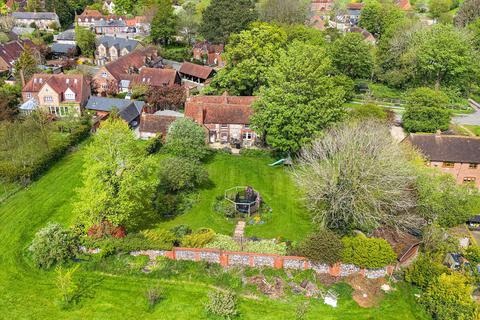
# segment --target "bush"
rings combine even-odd
[[[333,264],[341,260],[342,256],[343,244],[339,236],[328,229],[324,229],[308,236],[300,245],[296,252],[299,256],[304,256],[315,262],[330,264]]]
[[[467,248],[465,254],[465,258],[469,260],[469,261],[472,265],[476,265],[480,264],[480,246],[476,245],[474,245]]]
[[[222,196],[215,202],[214,209],[214,211],[220,213],[224,215],[228,218],[232,218],[236,216],[237,212],[233,203],[229,201]]]
[[[247,241],[244,245],[243,251],[250,252],[270,254],[286,255],[287,247],[285,243],[278,243],[274,240],[262,240],[260,241]]]
[[[146,231],[142,231],[142,233],[149,242],[151,245],[155,245],[159,248],[172,248],[177,238],[175,234],[169,230],[144,230]]]
[[[167,59],[181,62],[185,61],[189,61],[192,56],[191,48],[187,47],[172,47],[170,48],[162,48],[160,54],[163,58]]]
[[[216,249],[228,251],[240,251],[240,247],[238,243],[231,237],[226,235],[218,234],[216,234],[212,241],[206,245],[207,248],[211,248]]]
[[[47,269],[56,264],[61,264],[66,262],[75,257],[78,252],[78,244],[79,246],[78,238],[69,231],[58,224],[50,224],[37,232],[29,248],[34,262],[37,267]]]
[[[431,257],[427,256],[420,256],[415,262],[405,269],[405,280],[410,283],[414,284],[423,289],[425,289],[438,278],[438,276],[444,273],[448,272],[448,268],[439,263],[435,262]]]
[[[230,291],[217,290],[213,290],[208,293],[208,301],[205,305],[205,309],[207,313],[224,319],[232,319],[238,315],[237,306],[237,298],[235,294]]]
[[[91,237],[97,239],[106,238],[104,237],[124,238],[126,235],[126,231],[124,227],[120,226],[115,226],[111,223],[107,221],[102,221],[101,223],[94,225],[88,229],[87,234]]]
[[[388,265],[396,261],[396,255],[392,248],[386,240],[378,238],[368,238],[363,235],[358,235],[354,237],[346,237],[342,239],[344,247],[342,255],[342,262],[352,264],[364,268],[380,268]]]
[[[155,137],[148,140],[147,140],[146,144],[145,149],[148,154],[154,154],[158,152],[161,148],[163,144],[162,139],[162,135],[160,134]]]
[[[192,233],[192,229],[187,225],[185,225],[181,224],[183,225],[178,225],[170,229],[170,231],[174,234],[176,238],[183,238],[183,237]]]
[[[373,118],[385,121],[386,120],[388,119],[388,114],[386,110],[382,107],[379,106],[375,104],[365,104],[363,105],[359,105],[352,109],[349,113],[350,118],[354,119],[363,120],[361,119]]]
[[[159,302],[163,299],[165,294],[161,288],[148,288],[145,293],[145,295],[147,302],[147,306],[149,311],[152,311]]]
[[[441,320],[466,319],[478,319],[479,313],[478,306],[472,299],[471,295],[473,291],[473,287],[469,283],[468,277],[459,273],[453,273],[451,274],[442,274],[433,282],[429,286],[425,292],[420,298],[420,302],[425,305],[426,309],[434,316],[434,319]]]
[[[193,160],[184,158],[175,157],[162,160],[160,167],[160,180],[163,186],[170,191],[175,192],[182,190],[192,189],[204,183],[208,180],[208,172],[197,162]]]
[[[197,160],[203,159],[207,154],[206,134],[203,128],[198,125],[193,121],[187,118],[180,118],[171,124],[168,131],[166,141],[166,146],[169,151],[176,156]]]
[[[213,230],[205,228],[206,229],[200,229],[189,235],[187,235],[181,240],[181,244],[183,247],[194,248],[201,248],[205,247],[208,243],[212,241],[215,235],[215,233]]]

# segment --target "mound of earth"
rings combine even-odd
[[[368,279],[360,275],[352,275],[345,280],[353,289],[352,298],[357,302],[359,306],[366,308],[377,306],[384,297],[384,292],[381,288],[386,282],[385,278],[375,279]]]

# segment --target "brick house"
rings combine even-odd
[[[158,55],[156,48],[152,47],[148,47],[146,48],[138,49],[127,55],[120,57],[115,61],[109,63],[101,67],[98,72],[94,75],[92,80],[97,93],[101,94],[107,91],[109,85],[112,84],[121,90],[125,88],[128,89],[131,83],[139,73],[141,68],[147,65],[156,59],[157,59]]]
[[[75,74],[34,74],[22,89],[22,97],[25,105],[28,105],[30,109],[42,109],[52,114],[60,117],[73,113],[80,114],[90,96],[90,87],[83,75]]]
[[[31,48],[35,48],[35,45],[28,39],[23,40],[11,41],[0,45],[0,73],[4,73],[12,70],[12,68],[15,62],[20,56],[23,51],[27,47]]]
[[[117,110],[119,117],[125,121],[129,126],[134,127],[138,126],[138,122],[144,106],[146,104],[142,101],[139,101],[124,99],[111,98],[91,96],[88,101],[85,107],[88,110],[95,113],[93,120],[93,128],[95,129],[99,127],[100,123],[108,118],[113,109]]]
[[[95,25],[95,22],[99,21],[103,19],[107,19],[111,17],[114,18],[116,16],[104,16],[101,12],[97,10],[85,9],[80,15],[76,16],[76,21],[79,26],[84,27],[91,28],[93,29]]]
[[[255,132],[250,129],[250,117],[253,113],[252,103],[258,98],[251,96],[229,96],[225,94],[221,96],[195,96],[188,98],[185,107],[185,116],[192,119],[197,123],[205,128],[208,136],[208,142],[225,144],[229,143],[236,144],[240,144],[245,147],[253,146],[257,137]]]
[[[179,69],[179,73],[182,79],[192,81],[198,83],[204,83],[210,78],[214,76],[216,72],[213,68],[192,63],[188,62],[184,62]]]
[[[115,61],[120,57],[129,54],[136,49],[141,47],[140,43],[136,40],[123,38],[112,36],[103,36],[97,39],[97,48],[95,54],[95,60],[97,65],[104,65],[108,62]]]
[[[224,49],[224,44],[212,44],[207,41],[199,41],[194,44],[193,49],[193,58],[196,60],[201,61],[205,64],[213,66],[225,67],[225,62],[222,56]]]
[[[460,136],[448,136],[437,134],[411,134],[405,139],[426,157],[428,166],[439,168],[442,172],[452,174],[459,184],[466,183],[473,183],[480,189],[480,138]]]
[[[142,67],[137,76],[133,77],[131,82],[131,86],[140,85],[145,85],[151,87],[170,87],[176,84],[179,85],[181,84],[181,79],[177,71],[173,69],[168,69],[154,68]]]
[[[323,14],[324,15],[331,11],[332,10],[334,5],[334,1],[332,0],[312,0],[310,7],[311,12],[322,15]]]

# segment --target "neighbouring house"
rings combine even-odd
[[[0,74],[5,74],[3,73],[11,72],[15,62],[20,56],[21,54],[27,47],[35,49],[36,48],[32,41],[28,39],[21,40],[11,41],[6,43],[0,44]]]
[[[185,80],[187,80],[202,84],[206,82],[210,78],[214,76],[216,72],[213,68],[192,63],[188,62],[184,62],[181,66],[179,70],[180,77]]]
[[[395,0],[395,4],[401,8],[403,10],[407,10],[405,11],[411,10],[412,7],[409,0]]]
[[[348,4],[347,5],[347,11],[346,13],[343,17],[346,23],[350,24],[352,26],[356,26],[358,23],[360,18],[361,12],[361,11],[365,5],[364,3],[350,3]]]
[[[95,54],[96,65],[104,65],[109,62],[117,60],[119,57],[127,55],[134,51],[136,49],[141,47],[140,43],[136,40],[123,38],[112,36],[103,36],[97,39],[97,48]]]
[[[90,95],[90,87],[83,75],[79,74],[34,74],[22,89],[22,97],[24,102],[19,110],[27,110],[42,109],[56,116],[61,117],[70,114],[81,114],[86,103]]]
[[[149,34],[151,29],[151,25],[148,21],[147,17],[143,16],[137,16],[132,18],[128,18],[125,20],[127,27],[127,32],[129,33],[144,34]]]
[[[312,0],[310,7],[310,11],[315,15],[324,16],[328,15],[331,10],[333,9],[334,5],[334,0]]]
[[[12,15],[15,20],[15,26],[22,27],[29,27],[33,24],[35,24],[36,28],[41,29],[52,29],[53,25],[60,26],[58,15],[54,12],[13,12]]]
[[[250,127],[250,118],[253,113],[252,103],[258,98],[251,96],[228,96],[226,93],[221,96],[193,96],[187,99],[185,106],[185,116],[192,119],[197,123],[205,128],[209,143],[233,144],[237,147],[248,147],[253,146],[257,138],[256,134]]]
[[[78,52],[76,44],[57,43],[53,43],[49,48],[50,48],[50,52],[52,56],[52,58],[56,59],[61,58],[77,56]]]
[[[154,87],[158,88],[163,87],[170,87],[176,84],[181,85],[181,79],[177,71],[173,69],[169,69],[153,68],[144,67],[139,70],[138,76],[134,77],[131,82],[131,87],[137,85],[145,85],[149,87]]]
[[[103,94],[107,92],[109,88],[109,86],[113,84],[118,89],[129,88],[132,82],[138,75],[141,68],[147,66],[156,61],[158,57],[158,53],[156,47],[147,47],[135,50],[131,53],[120,57],[115,61],[109,63],[101,67],[95,75],[94,75],[92,80],[98,94]]]
[[[142,101],[129,100],[125,99],[107,98],[103,97],[91,96],[88,101],[85,108],[90,111],[95,113],[94,120],[94,129],[98,128],[100,122],[108,118],[108,117],[113,110],[117,111],[119,116],[128,124],[132,127],[138,126],[138,122],[143,109],[145,103]]]
[[[68,29],[54,36],[54,40],[56,43],[67,44],[71,44],[76,45],[76,37],[75,30],[73,29]]]
[[[452,136],[437,134],[411,134],[404,140],[409,143],[425,156],[428,166],[439,168],[442,172],[452,174],[458,183],[472,183],[480,189],[480,138],[460,136]]]
[[[387,241],[391,246],[397,256],[397,268],[405,267],[412,263],[417,257],[420,249],[421,239],[417,236],[406,232],[402,232],[389,227],[382,227],[373,231],[372,237],[381,238]]]
[[[150,24],[148,20],[145,16],[137,16],[130,18],[124,16],[108,15],[104,15],[97,10],[86,9],[80,15],[76,17],[76,21],[79,26],[90,28],[93,31],[98,34],[105,34],[110,35],[126,33],[141,33],[145,34],[150,32]]]
[[[87,9],[85,9],[80,15],[76,16],[76,21],[79,26],[89,28],[93,30],[96,21],[100,21],[101,19],[105,19],[105,18],[101,12],[97,10]]]
[[[357,26],[355,26],[348,29],[348,32],[351,32],[360,33],[363,37],[365,41],[371,44],[375,44],[376,43],[376,39],[375,38],[371,33],[364,29]]]
[[[140,118],[139,135],[140,139],[147,139],[161,135],[162,139],[165,140],[169,127],[176,119],[184,117],[184,114],[175,111],[167,110],[161,110],[163,111],[158,111],[153,114],[143,113]]]
[[[225,62],[222,57],[224,50],[224,44],[213,44],[207,41],[199,41],[194,44],[193,49],[193,58],[198,61],[202,61],[203,63],[207,65],[223,67],[225,66]]]
[[[113,14],[115,9],[115,5],[113,0],[105,0],[103,4],[103,10],[107,11],[108,13]]]
[[[94,30],[96,34],[101,35],[113,35],[121,33],[127,33],[128,31],[128,27],[126,23],[122,17],[120,17],[116,19],[112,18],[108,19],[102,19],[94,22]]]

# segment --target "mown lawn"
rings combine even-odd
[[[223,196],[226,189],[238,186],[251,186],[258,191],[263,199],[273,210],[266,224],[260,225],[253,225],[246,228],[247,235],[265,238],[282,237],[293,240],[301,239],[309,232],[311,228],[309,215],[303,206],[301,196],[288,171],[285,167],[271,167],[267,165],[275,160],[265,157],[251,157],[217,154],[206,165],[209,174],[210,186],[199,191],[199,201],[187,212],[171,220],[160,224],[158,228],[168,228],[180,224],[187,224],[193,228],[208,227],[214,229],[217,233],[232,234],[235,226],[235,221],[229,221],[219,213],[213,210],[217,196]]]
[[[87,271],[83,266],[76,275],[82,293],[78,304],[65,311],[58,306],[58,292],[55,286],[53,271],[41,271],[31,266],[26,250],[36,231],[51,221],[71,225],[75,219],[71,212],[76,190],[82,184],[80,175],[84,159],[81,151],[68,155],[28,188],[17,193],[0,205],[0,319],[208,319],[203,310],[206,294],[210,288],[205,284],[192,281],[180,281],[157,278],[140,273],[133,275],[119,275],[95,271]],[[268,159],[257,161],[253,159],[231,158],[231,165],[225,164],[230,161],[228,156],[220,156],[208,165],[212,180],[216,181],[215,187],[201,191],[202,197],[215,197],[220,190],[231,184],[250,184],[259,189],[275,211],[270,227],[251,227],[247,232],[265,236],[280,234],[294,238],[295,229],[300,234],[310,229],[306,217],[297,210],[298,206],[296,194],[288,200],[295,188],[282,168],[267,168]],[[408,288],[400,287],[398,291],[389,294],[379,307],[368,309],[359,308],[349,296],[348,290],[342,291],[339,308],[335,309],[324,305],[318,301],[312,301],[308,319],[428,319],[417,306]],[[255,299],[241,297],[240,302],[240,319],[294,319],[295,307],[300,298],[296,298],[292,301],[270,300],[265,298]],[[177,220],[185,219],[195,226],[211,226],[222,231],[229,231],[233,226],[206,210],[210,201],[202,199],[193,210]],[[165,291],[165,299],[151,312],[147,311],[144,297],[145,289],[159,284]],[[214,170],[216,162],[220,168]],[[172,225],[180,221],[171,221]],[[266,176],[256,176],[261,173]]]

